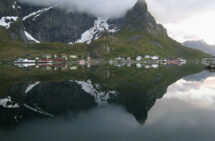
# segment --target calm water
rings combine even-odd
[[[215,137],[214,133],[215,127],[215,73],[204,70],[201,65],[190,64],[178,66],[141,67],[139,65],[120,66],[98,65],[89,67],[77,66],[69,67],[61,66],[57,69],[52,66],[35,68],[36,67],[20,68],[13,66],[2,66],[0,69],[0,141],[7,141],[84,141],[187,141],[214,141]]]

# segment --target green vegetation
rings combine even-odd
[[[180,44],[166,36],[161,33],[152,33],[137,31],[120,30],[119,32],[112,36],[104,36],[98,40],[94,41],[91,45],[80,44],[72,45],[68,45],[61,43],[49,43],[33,44],[15,41],[11,41],[4,28],[0,28],[0,60],[13,60],[20,57],[33,56],[31,57],[42,56],[48,54],[58,54],[63,53],[70,54],[74,54],[83,58],[89,55],[93,58],[99,58],[106,59],[115,58],[119,56],[125,57],[129,57],[129,56],[134,58],[138,55],[147,55],[145,54],[154,55],[158,55],[162,57],[181,57],[189,59],[211,57],[211,55],[206,54],[200,51],[195,50],[184,47]]]
[[[125,57],[132,56],[130,57],[135,57],[139,55],[158,55],[162,57],[174,57],[176,58],[181,57],[189,59],[211,57],[211,55],[209,55],[200,51],[194,49],[190,49],[181,45],[181,44],[164,35],[161,33],[149,33],[147,32],[135,31],[122,30],[119,32],[114,36],[104,37],[96,41],[92,44],[93,47],[97,47],[95,53],[100,57],[104,56],[107,58],[112,58],[120,56]],[[109,51],[111,53],[108,53],[108,49]]]
[[[129,85],[132,83],[142,89],[144,88],[159,87],[167,86],[176,81],[184,76],[195,73],[197,73],[203,70],[203,65],[188,64],[181,66],[174,66],[168,67],[162,66],[157,69],[144,69],[146,68],[137,69],[136,66],[132,66],[131,68],[123,67],[119,69],[119,68],[106,65],[93,66],[92,68],[85,68],[85,69],[81,67],[77,70],[63,72],[61,71],[56,71],[52,70],[48,71],[42,68],[37,69],[35,68],[18,68],[14,66],[7,65],[3,65],[0,69],[0,89],[1,93],[0,96],[4,96],[3,93],[7,90],[13,85],[24,83],[27,81],[32,82],[32,81],[51,82],[62,82],[70,80],[74,80],[85,81],[90,79],[93,83],[101,85],[102,87],[114,89],[118,91],[131,91],[125,89],[129,89]]]
[[[162,66],[157,69],[144,69],[146,68],[137,69],[134,65],[130,68],[125,67],[119,68],[106,65],[93,66],[92,68],[85,68],[85,69],[81,67],[77,70],[63,72],[59,71],[47,71],[41,68],[36,69],[34,68],[29,69],[25,68],[18,68],[11,66],[5,66],[0,68],[0,98],[4,98],[13,88],[21,87],[31,82],[35,82],[39,81],[42,83],[62,82],[66,82],[70,80],[74,80],[83,81],[91,80],[93,85],[98,84],[104,91],[109,89],[119,92],[118,97],[109,102],[113,102],[125,106],[128,112],[133,114],[140,123],[144,123],[144,122],[147,117],[147,113],[153,105],[157,99],[161,98],[166,93],[168,86],[185,76],[195,73],[201,72],[203,69],[203,65],[188,64],[181,66],[169,66],[171,67]]]
[[[82,45],[80,44],[75,46],[71,45],[70,46],[62,43],[45,43],[37,44],[35,43],[29,44],[22,42],[15,41],[11,41],[5,30],[5,29],[0,27],[0,59],[12,59],[12,60],[20,57],[33,56],[31,57],[42,56],[48,54],[59,54],[63,53],[70,54],[76,54],[81,57],[85,57],[87,54],[89,49],[86,45]]]

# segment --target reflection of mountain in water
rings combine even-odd
[[[105,103],[113,97],[117,95],[117,92],[111,90],[105,89],[104,90],[98,85],[94,85],[89,81],[69,81],[65,82],[37,82],[29,84],[25,84],[15,85],[11,88],[8,97],[0,100],[0,105],[2,105],[2,109],[1,111],[3,116],[0,117],[2,123],[6,123],[6,121],[10,122],[15,120],[16,122],[20,118],[28,118],[36,116],[46,116],[54,118],[56,116],[66,112],[67,111],[79,112],[80,111],[89,109],[99,104]]]
[[[0,123],[3,124],[15,123],[18,121],[35,117],[47,116],[52,118],[60,116],[69,112],[74,112],[74,113],[94,108],[98,105],[109,103],[110,104],[119,104],[125,107],[129,113],[133,114],[139,123],[144,123],[147,117],[147,113],[154,104],[157,99],[161,98],[166,93],[167,87],[179,79],[187,75],[201,71],[201,67],[193,65],[186,65],[179,67],[162,67],[156,70],[134,69],[113,69],[109,67],[108,68],[104,67],[92,68],[88,70],[80,72],[79,76],[86,76],[84,81],[64,81],[58,82],[54,80],[46,81],[36,82],[32,83],[26,82],[25,76],[23,76],[23,82],[15,83],[11,85],[6,98],[0,100],[0,114],[2,115],[0,118]],[[37,78],[43,78],[44,73],[38,72]],[[60,79],[56,76],[56,80]],[[71,80],[75,80],[77,79],[71,78]]]

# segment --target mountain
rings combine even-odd
[[[215,55],[215,45],[209,45],[203,40],[199,40],[195,41],[187,41],[182,44],[189,48],[197,49],[209,54]]]
[[[145,54],[159,55],[163,57],[185,57],[189,58],[204,57],[209,55],[192,49],[188,49],[177,42],[168,37],[166,29],[161,25],[156,23],[155,19],[153,17],[148,11],[147,4],[139,0],[134,7],[128,11],[126,15],[117,19],[109,19],[102,17],[95,17],[87,14],[74,12],[67,12],[55,6],[44,7],[21,3],[15,0],[0,0],[0,39],[1,49],[0,56],[3,58],[14,58],[23,56],[27,54],[32,54],[32,56],[38,56],[43,55],[48,52],[50,54],[58,52],[70,53],[73,52],[81,56],[85,57],[90,55],[95,58],[111,58],[121,56],[127,57],[128,56],[135,57],[138,55],[147,55]],[[65,49],[65,46],[71,46],[75,48]],[[10,47],[10,53],[8,53],[8,47]],[[41,43],[39,44],[28,44],[30,43]],[[79,49],[76,48],[78,45]]]
[[[140,124],[144,124],[148,116],[148,112],[153,106],[157,100],[163,97],[167,92],[168,87],[183,77],[188,75],[201,72],[204,68],[200,65],[196,64],[187,64],[180,66],[174,66],[168,67],[162,66],[158,69],[138,69],[134,66],[131,66],[131,68],[123,67],[119,69],[113,66],[101,65],[92,66],[91,68],[84,68],[80,67],[78,71],[70,71],[64,72],[48,71],[42,68],[37,69],[33,68],[26,76],[26,68],[9,67],[5,66],[0,68],[0,115],[0,126],[20,123],[21,124],[31,119],[47,117],[59,119],[57,117],[65,116],[70,112],[78,114],[80,112],[94,109],[100,106],[121,105],[129,113],[133,115]]]
[[[160,25],[157,25],[155,21],[148,11],[145,3],[138,2],[133,9],[129,11],[125,17],[119,19],[109,20],[105,18],[101,17],[96,17],[81,13],[69,13],[58,8],[54,6],[46,7],[37,6],[33,6],[28,4],[19,3],[14,0],[1,0],[4,5],[3,7],[8,7],[8,10],[4,10],[3,10],[1,15],[6,18],[12,15],[17,18],[14,22],[19,21],[23,28],[21,32],[23,32],[27,37],[21,36],[22,40],[26,41],[26,38],[31,41],[38,42],[52,42],[75,43],[90,43],[92,39],[97,39],[101,36],[101,32],[106,32],[113,33],[123,28],[128,27],[132,29],[147,30],[153,32],[154,27],[158,30],[166,32],[164,28]],[[20,35],[20,33],[10,33],[12,39],[18,39],[12,34],[16,34]],[[8,13],[4,12],[8,11]]]

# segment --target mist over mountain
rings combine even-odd
[[[93,50],[81,52],[81,47],[79,53],[86,56],[90,55],[96,58],[113,57],[117,57],[121,54],[125,56],[133,56],[150,54],[163,56],[164,57],[191,57],[190,53],[194,56],[207,56],[209,55],[195,50],[186,48],[177,42],[168,37],[166,29],[162,25],[157,23],[155,19],[148,10],[147,3],[143,0],[130,0],[125,3],[121,0],[113,1],[101,0],[103,1],[93,0],[92,1],[86,0],[81,1],[75,0],[67,1],[43,0],[45,1],[38,0],[34,1],[22,0],[0,0],[0,42],[3,41],[7,43],[12,41],[26,43],[22,46],[27,46],[36,45],[33,43],[41,43],[37,46],[42,46],[41,49],[45,49],[46,45],[43,43],[50,43],[51,48],[46,48],[48,52],[53,52],[52,47],[53,43],[57,47],[56,43],[61,43],[60,46],[80,46],[89,47]],[[20,46],[20,51],[16,50],[18,45],[11,45],[14,49],[14,54],[9,56],[6,52],[8,51],[7,44],[4,43],[6,49],[1,53],[6,57],[15,56],[19,56],[28,50]],[[38,51],[33,55],[46,53],[42,51]],[[32,50],[30,54],[37,50]]]
[[[51,0],[37,0],[33,1],[29,0],[17,0],[19,1],[11,0],[1,0],[9,12],[9,9],[13,12],[8,14],[3,14],[4,11],[2,11],[3,16],[8,16],[12,15],[20,19],[14,27],[8,29],[10,35],[13,40],[23,40],[26,42],[60,42],[73,44],[76,43],[91,43],[91,40],[98,39],[105,33],[111,34],[127,27],[135,29],[139,29],[143,31],[158,32],[155,30],[160,30],[166,34],[166,30],[160,25],[156,24],[156,22],[147,9],[147,6],[144,0],[130,0],[126,1],[126,3],[121,0],[112,1],[106,0],[99,1],[97,0],[85,0],[81,1],[73,0],[65,0],[61,1]]]
[[[37,6],[55,6],[59,8],[68,12],[76,12],[88,14],[97,17],[116,18],[117,18],[121,17],[125,15],[127,11],[133,7],[137,1],[138,0],[126,0],[126,2],[123,0],[59,0],[17,0],[22,3],[29,4]]]
[[[187,41],[182,44],[189,48],[197,49],[209,54],[215,55],[215,45],[209,45],[203,40],[198,40],[194,41]]]

